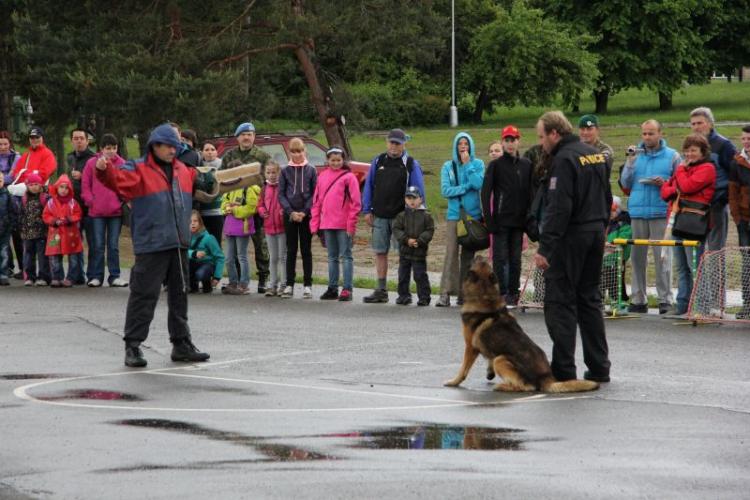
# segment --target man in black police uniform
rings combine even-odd
[[[601,299],[599,285],[605,240],[605,231],[612,199],[606,158],[596,149],[583,143],[572,132],[572,125],[560,111],[546,112],[537,123],[537,134],[543,149],[553,157],[538,252],[534,257],[536,265],[545,271],[545,298],[544,303],[545,321],[553,343],[552,372],[558,380],[576,379],[575,353],[576,323],[580,327],[585,363],[589,369],[584,374],[585,379],[608,383],[610,367],[603,317],[600,309]]]

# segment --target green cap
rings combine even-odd
[[[599,124],[597,116],[593,114],[586,114],[581,117],[579,121],[579,128],[583,128],[596,127],[598,128]]]

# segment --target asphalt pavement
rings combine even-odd
[[[190,296],[190,321],[195,345],[211,354],[210,362],[196,365],[171,363],[166,321],[166,297],[163,293],[144,352],[150,364],[142,370],[123,366],[122,330],[128,289],[86,289],[57,290],[19,287],[16,283],[0,291],[3,312],[0,325],[0,498],[113,498],[316,498],[571,498],[748,498],[750,489],[750,330],[738,326],[678,324],[655,316],[606,320],[612,363],[612,381],[596,392],[564,395],[495,393],[485,378],[485,362],[480,360],[461,389],[443,387],[441,383],[455,375],[462,356],[459,309],[394,305],[366,305],[360,301],[367,291],[356,289],[354,303],[248,296],[194,295]],[[522,327],[548,353],[552,350],[541,311],[528,311],[517,316]],[[578,348],[579,377],[585,368]]]

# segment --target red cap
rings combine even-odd
[[[506,137],[511,137],[520,138],[521,136],[520,132],[519,132],[518,128],[512,125],[509,125],[504,128],[503,129],[501,135],[501,139],[504,139]]]

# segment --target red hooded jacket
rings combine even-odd
[[[82,239],[78,223],[83,215],[81,209],[74,197],[72,183],[67,175],[62,175],[50,189],[50,195],[43,212],[43,220],[48,227],[47,244],[45,252],[46,256],[59,255],[69,255],[78,253],[83,251]],[[69,192],[67,196],[63,198],[58,195],[57,190],[61,184],[68,184]]]
[[[55,171],[57,167],[57,163],[54,155],[51,150],[42,144],[35,149],[30,149],[22,155],[11,174],[16,183],[25,183],[26,176],[31,173],[36,173],[42,178],[42,184],[46,184],[50,177]]]

